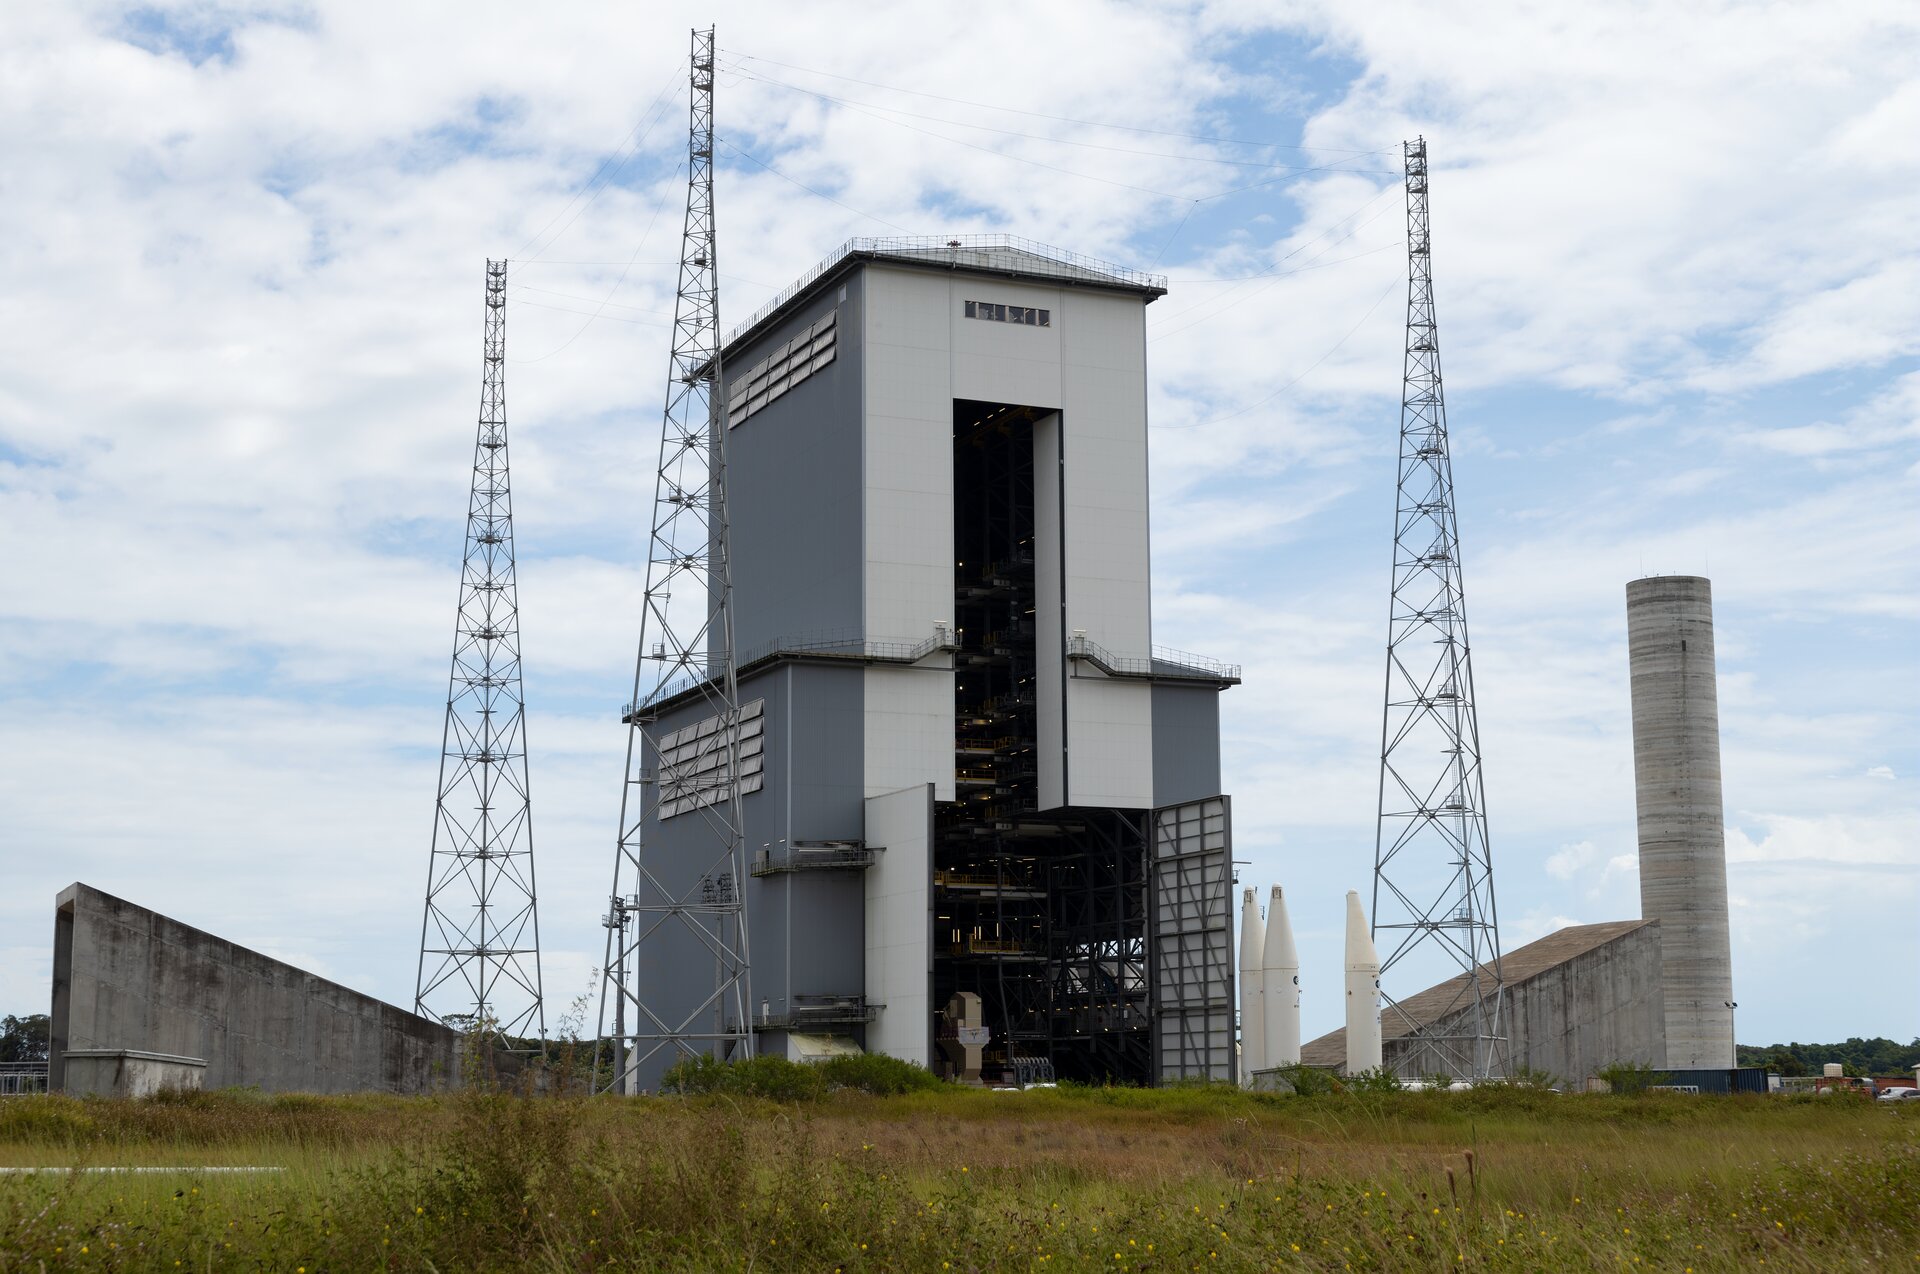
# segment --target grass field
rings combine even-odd
[[[181,1167],[181,1172],[12,1174],[0,1177],[0,1270],[460,1270],[697,1269],[910,1270],[1062,1269],[1549,1270],[1920,1270],[1920,1109],[1844,1100],[1565,1095],[1520,1091],[1255,1096],[1222,1089],[1064,1089],[1013,1094],[948,1089],[882,1098],[847,1092],[789,1105],[725,1097],[628,1099],[522,1098],[484,1092],[423,1099],[276,1097],[227,1092],[120,1104],[47,1098],[0,1101],[0,1165]],[[277,1174],[208,1173],[189,1166],[275,1166]]]

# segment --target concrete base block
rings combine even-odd
[[[65,1051],[65,1090],[69,1095],[132,1098],[146,1097],[162,1091],[194,1091],[201,1090],[208,1062],[199,1058],[126,1049],[83,1049]]]

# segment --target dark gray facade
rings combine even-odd
[[[1160,682],[1153,687],[1153,785],[1155,805],[1163,808],[1217,795],[1222,792],[1219,723],[1219,687],[1206,683]]]
[[[737,650],[748,659],[781,643],[859,640],[864,628],[861,572],[856,567],[863,557],[863,471],[862,442],[864,349],[857,335],[863,315],[861,277],[854,275],[784,315],[750,340],[725,351],[724,375],[732,385],[769,352],[825,315],[834,313],[838,330],[834,360],[728,432],[729,502]]]

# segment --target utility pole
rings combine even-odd
[[[614,1044],[613,1091],[633,1093],[661,1066],[699,1053],[738,1058],[752,1052],[748,942],[744,902],[745,862],[739,758],[739,704],[732,610],[713,190],[714,37],[712,29],[692,32],[687,198],[641,631],[632,698],[622,716],[630,731],[609,912],[599,1030]],[[702,992],[696,981],[701,968],[713,969],[712,991]],[[608,995],[613,996],[613,1031],[609,1034]],[[679,728],[663,728],[663,713]]]
[[[468,518],[416,986],[416,1012],[513,1041],[545,1037],[517,606],[504,385],[506,261],[486,262],[482,395],[472,469]]]
[[[1503,983],[1478,729],[1431,272],[1427,147],[1422,138],[1404,144],[1409,279],[1393,563],[1371,925],[1377,945],[1386,950],[1381,967],[1385,1034],[1411,1037],[1394,1069],[1412,1075],[1444,1073],[1468,1079],[1504,1075],[1507,1065]],[[1411,971],[1402,962],[1422,955],[1418,972],[1461,978],[1456,996],[1440,1013],[1415,1020],[1386,989],[1397,966],[1403,982]]]

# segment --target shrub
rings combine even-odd
[[[876,1095],[890,1095],[941,1088],[944,1082],[926,1069],[913,1063],[881,1054],[862,1054],[833,1058],[817,1066],[818,1073],[829,1088],[849,1088]]]
[[[1296,1095],[1305,1096],[1325,1095],[1336,1089],[1336,1078],[1327,1070],[1298,1064],[1276,1068],[1280,1076],[1291,1088]]]
[[[760,1098],[780,1102],[796,1102],[818,1099],[827,1087],[820,1070],[773,1055],[758,1056],[727,1062],[708,1055],[696,1055],[676,1063],[663,1074],[660,1089],[662,1093],[690,1095],[715,1094]]]
[[[1391,1070],[1383,1066],[1365,1070],[1346,1077],[1340,1083],[1345,1091],[1356,1093],[1397,1093],[1403,1091],[1399,1079]]]
[[[1650,1087],[1671,1082],[1671,1076],[1644,1063],[1621,1061],[1597,1070],[1596,1077],[1607,1083],[1612,1091],[1617,1094],[1643,1093]]]

